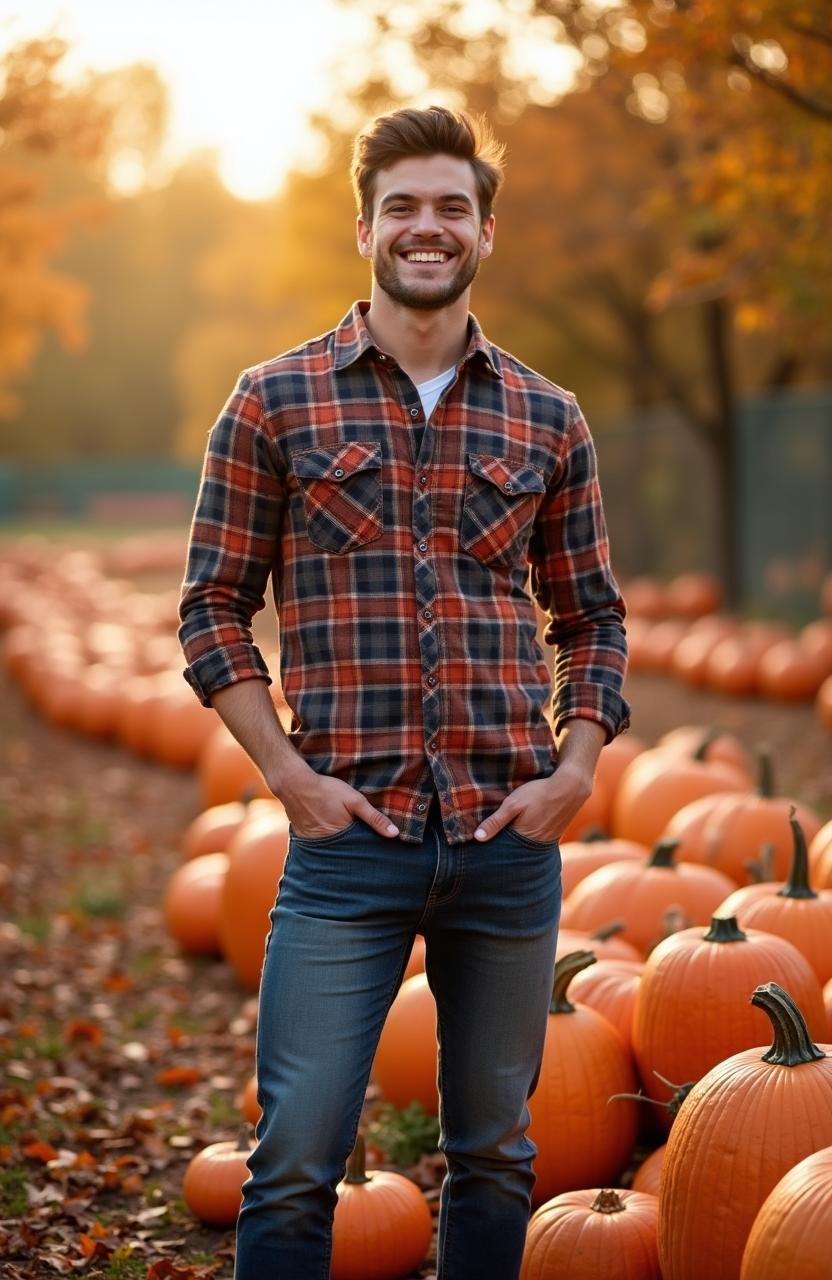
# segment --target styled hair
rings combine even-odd
[[[485,116],[473,117],[464,112],[455,112],[441,106],[431,106],[425,109],[405,108],[378,116],[356,135],[352,153],[351,177],[357,205],[362,216],[369,222],[372,217],[376,173],[406,157],[444,154],[468,161],[473,169],[481,218],[484,222],[491,214],[493,202],[502,183],[505,146],[497,141]]]

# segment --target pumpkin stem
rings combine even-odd
[[[744,863],[744,868],[749,872],[753,883],[761,883],[774,881],[774,869],[775,845],[770,842],[764,842],[760,847],[759,857],[755,860],[750,859]]]
[[[597,843],[605,841],[609,839],[608,833],[600,826],[588,828],[583,834],[582,839],[582,843]]]
[[[249,1133],[249,1126],[241,1126],[238,1134],[236,1150],[248,1152],[250,1148]]]
[[[359,1133],[356,1139],[355,1145],[347,1163],[344,1182],[353,1185],[364,1184],[370,1182],[371,1178],[367,1176],[365,1169],[365,1145],[363,1135]]]
[[[681,1086],[676,1086],[672,1084],[654,1070],[654,1074],[674,1092],[670,1100],[659,1100],[648,1097],[641,1089],[638,1093],[617,1093],[607,1098],[607,1103],[616,1100],[632,1100],[649,1104],[665,1109],[674,1117],[694,1085],[693,1080]]]
[[[795,899],[816,899],[819,895],[812,889],[809,880],[808,857],[804,832],[796,819],[796,809],[793,804],[788,815],[793,838],[793,851],[788,880],[777,896]]]
[[[591,938],[600,941],[605,941],[624,931],[625,927],[625,923],[621,920],[612,922],[605,926],[593,931],[590,935]]]
[[[756,794],[765,798],[771,798],[775,796],[772,758],[770,750],[767,746],[762,746],[757,750],[758,772],[758,779]]]
[[[601,1189],[596,1198],[590,1207],[592,1211],[609,1214],[624,1211],[626,1207],[620,1198],[616,1190],[612,1189]]]
[[[646,867],[657,867],[669,869],[675,869],[675,852],[681,842],[677,839],[665,839],[659,841],[654,847],[646,863]]]
[[[762,1061],[792,1067],[825,1058],[826,1054],[813,1043],[801,1011],[789,994],[776,983],[768,982],[757,987],[752,994],[751,1003],[763,1010],[771,1021],[774,1037],[772,1047],[762,1056]]]
[[[703,936],[703,940],[725,943],[747,941],[747,935],[739,928],[736,916],[728,917],[713,916],[708,932]]]
[[[554,979],[553,995],[549,1010],[553,1014],[575,1012],[575,1007],[567,998],[566,993],[569,984],[577,973],[595,963],[597,959],[594,952],[587,950],[570,952],[556,961]]]
[[[698,746],[693,753],[692,758],[697,761],[705,761],[708,750],[713,743],[720,735],[722,731],[717,725],[711,725],[706,729]]]

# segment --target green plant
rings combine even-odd
[[[0,1169],[0,1212],[2,1216],[11,1218],[22,1217],[26,1214],[29,1206],[26,1190],[27,1171],[24,1165],[12,1165],[5,1168]]]
[[[366,1136],[368,1141],[382,1150],[393,1163],[405,1168],[416,1162],[422,1154],[434,1152],[438,1148],[439,1134],[439,1121],[436,1117],[428,1113],[420,1102],[414,1100],[404,1109],[399,1109],[389,1103],[382,1104],[376,1117],[368,1127]]]

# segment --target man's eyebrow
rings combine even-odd
[[[437,198],[437,202],[457,202],[467,204],[470,208],[474,208],[474,203],[469,195],[463,192],[452,192],[443,194]],[[398,201],[412,201],[418,198],[412,192],[393,192],[384,196],[380,202],[380,207],[388,203]]]

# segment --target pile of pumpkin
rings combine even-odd
[[[634,578],[622,588],[628,611],[627,625],[631,670],[673,675],[684,683],[734,697],[759,696],[796,701],[815,701],[818,717],[827,728],[832,729],[832,573],[824,580],[819,597],[819,616],[798,631],[778,621],[743,621],[719,612],[722,604],[722,588],[711,575],[700,573],[683,574],[666,585],[651,577]]]
[[[601,826],[612,835],[562,842],[564,903],[551,1015],[541,1076],[531,1106],[537,1182],[523,1277],[659,1277],[684,1280],[738,1276],[744,1247],[771,1263],[770,1231],[786,1221],[780,1209],[767,1206],[752,1231],[755,1215],[782,1175],[789,1177],[778,1193],[803,1205],[812,1178],[828,1179],[832,1153],[813,1155],[832,1144],[832,838],[832,824],[791,798],[776,795],[766,753],[754,764],[734,736],[684,726],[648,750],[632,734],[617,738],[602,752],[594,795],[572,827],[575,836]],[[289,840],[286,816],[275,799],[229,800],[228,790],[252,785],[225,742],[226,768],[204,767],[203,792],[225,797],[204,811],[184,834],[182,864],[167,887],[164,912],[171,930],[187,950],[221,950],[245,986],[258,986],[268,921]],[[385,1098],[402,1109],[414,1100],[437,1112],[435,1008],[425,974],[423,940],[417,937],[407,974],[392,1005],[375,1057],[372,1077]],[[401,1276],[418,1265],[371,1246],[376,1262],[364,1259],[334,1276]],[[236,1150],[237,1178],[225,1208],[227,1222],[237,1217],[248,1141]],[[670,1131],[669,1140],[641,1163],[630,1186],[620,1186],[622,1174],[642,1157],[653,1126],[652,1146]],[[378,1170],[354,1175],[349,1194],[358,1213],[362,1188],[384,1180]],[[811,1204],[832,1233],[832,1203],[816,1188]],[[250,1079],[243,1096],[244,1115],[257,1123],[256,1080]],[[807,1256],[806,1227],[795,1216],[801,1257]],[[788,993],[801,1015],[778,992],[756,994],[773,983]],[[742,1277],[780,1277],[753,1265]],[[764,1058],[773,1034],[775,1061]]]

